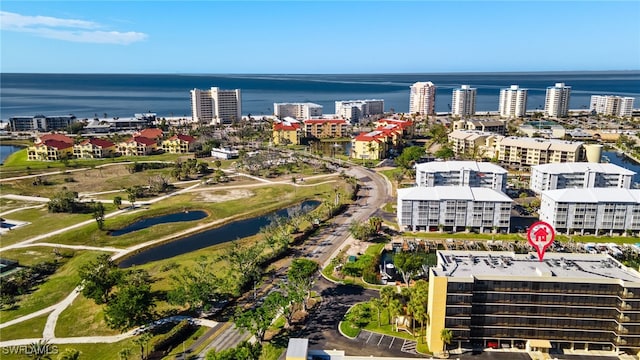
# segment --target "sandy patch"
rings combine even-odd
[[[239,199],[251,197],[255,195],[252,191],[244,189],[230,189],[232,190],[214,191],[199,191],[199,200],[205,202],[222,202]]]

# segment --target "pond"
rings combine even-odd
[[[633,182],[636,183],[640,183],[640,165],[636,161],[629,157],[624,154],[613,151],[604,151],[603,154],[603,162],[607,161],[613,164],[623,167],[632,171],[636,172]]]
[[[19,146],[9,145],[0,145],[0,164],[3,164],[6,158],[10,156],[12,154],[22,149],[23,148]]]
[[[115,230],[110,232],[110,236],[119,236],[143,229],[159,224],[178,222],[199,220],[204,218],[208,215],[206,212],[198,210],[199,211],[187,211],[165,215],[144,219],[141,220],[121,229]]]
[[[150,262],[161,260],[184,254],[215,245],[255,235],[264,227],[269,224],[274,216],[286,217],[290,208],[286,208],[256,217],[232,222],[217,228],[194,234],[181,239],[176,240],[143,250],[139,253],[124,259],[117,265],[121,268],[126,268],[135,265],[143,265]],[[316,208],[321,203],[318,201],[310,200],[302,203],[302,208],[304,212],[308,212]]]

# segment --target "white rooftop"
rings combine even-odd
[[[421,163],[415,165],[416,171],[427,172],[446,172],[459,171],[465,169],[469,169],[477,172],[481,172],[501,174],[506,174],[507,170],[499,166],[489,162],[463,161],[438,161],[436,162]]]
[[[582,281],[608,283],[616,282],[620,280],[640,284],[640,273],[624,266],[607,254],[557,253],[547,252],[544,256],[544,261],[539,261],[537,253],[532,248],[532,252],[525,254],[516,254],[512,252],[482,251],[438,251],[437,266],[432,268],[437,276],[445,276],[453,278],[468,278],[510,280],[510,278],[524,278],[530,281],[551,281],[560,282],[573,281],[578,282]]]
[[[553,163],[533,166],[532,169],[546,173],[554,174],[571,173],[584,173],[588,171],[591,172],[611,174],[633,175],[637,174],[635,172],[611,163],[601,163],[579,162],[569,162],[567,163]]]
[[[507,137],[501,140],[501,145],[524,147],[536,149],[547,150],[576,151],[584,143],[580,142],[576,142],[554,139],[546,139],[523,137]]]
[[[428,187],[416,186],[416,187],[397,189],[397,197],[402,200],[426,200],[424,201],[457,200],[485,201],[500,202],[513,202],[513,200],[501,192],[493,189],[476,187],[462,186],[442,186]]]
[[[547,197],[556,202],[569,203],[636,203],[640,204],[640,189],[610,188],[567,188],[565,189],[551,190],[543,191],[541,196]]]

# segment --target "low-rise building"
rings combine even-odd
[[[577,231],[581,233],[597,234],[604,233],[623,233],[627,231],[635,233],[640,232],[640,189],[612,188],[592,188],[570,189],[564,189],[543,191],[541,195],[541,203],[539,213],[540,220],[546,221],[554,227],[556,231],[569,233]]]
[[[475,130],[455,130],[448,134],[448,139],[452,146],[452,149],[457,157],[486,158],[493,158],[496,150],[496,142],[503,138],[503,136],[487,132]]]
[[[114,156],[116,151],[116,145],[112,142],[104,139],[96,138],[89,138],[91,139],[86,139],[77,144],[73,145],[73,154],[75,158],[93,159],[98,158],[105,158]]]
[[[274,122],[273,127],[273,131],[272,140],[275,145],[299,145],[301,136],[301,128],[300,123],[296,122]]]
[[[160,145],[163,138],[163,132],[161,129],[157,128],[146,128],[134,133],[133,137],[143,137],[154,140],[156,144]]]
[[[362,133],[356,136],[352,141],[351,158],[363,160],[379,160],[385,157],[389,148],[388,139],[384,132],[377,130],[366,133]]]
[[[545,139],[521,137],[505,137],[498,142],[498,160],[503,163],[513,165],[520,165],[531,166],[549,163],[581,162],[585,160],[585,153],[582,142],[575,142],[552,139]]]
[[[583,162],[573,163],[572,162],[560,164],[544,164],[531,167],[530,189],[538,194],[543,191],[570,188],[623,188],[630,189],[633,183],[633,178],[636,173],[632,171],[611,163],[597,163]]]
[[[196,139],[192,136],[181,134],[177,134],[165,140],[161,143],[163,151],[170,153],[185,153],[192,152],[194,149]]]
[[[640,273],[623,265],[608,255],[600,254],[546,253],[541,262],[536,253],[518,254],[512,252],[460,251],[437,251],[437,266],[430,268],[427,312],[430,320],[427,324],[426,339],[429,348],[435,351],[445,346],[440,335],[444,328],[452,332],[451,348],[511,348],[546,351],[553,349],[560,352],[564,350],[592,351],[596,354],[606,350],[610,354],[638,354],[640,348]]]
[[[158,145],[155,140],[145,137],[139,136],[135,136],[125,141],[121,142],[117,144],[117,150],[121,155],[126,156],[141,156],[150,155],[158,149]]]
[[[536,137],[551,138],[562,139],[566,136],[566,131],[564,127],[554,122],[550,121],[544,121],[540,120],[538,121],[532,121],[524,124],[519,127],[518,130],[529,137]]]
[[[343,118],[353,123],[357,122],[362,118],[373,115],[384,114],[384,100],[376,99],[372,99],[370,100],[359,100],[337,101],[335,103],[335,115]]]
[[[415,165],[416,179],[416,185],[429,187],[440,186],[460,186],[485,187],[504,192],[506,190],[507,178],[507,171],[503,168],[497,165],[487,162],[465,161],[435,161]]]
[[[420,186],[397,190],[397,216],[400,229],[406,231],[435,231],[439,230],[452,231],[471,230],[481,232],[492,231],[509,232],[511,205],[513,200],[500,191],[488,188],[475,188],[467,186],[445,186],[425,187]]]
[[[76,117],[72,115],[66,116],[54,116],[37,115],[33,116],[17,116],[9,118],[9,131],[47,131],[64,130],[72,124],[78,121]]]
[[[505,135],[506,131],[506,122],[499,120],[486,120],[473,119],[469,120],[462,120],[454,121],[453,126],[453,130],[474,130],[484,132],[492,133],[500,135]]]
[[[224,159],[229,159],[238,158],[239,156],[239,151],[235,149],[227,148],[215,148],[211,150],[211,156],[215,158]]]
[[[37,161],[55,161],[72,158],[73,154],[73,144],[57,140],[50,139],[41,142],[27,148],[28,160]]]
[[[410,137],[414,136],[415,132],[415,125],[413,121],[409,120],[389,118],[384,118],[374,122],[374,125],[379,128],[385,126],[389,127],[393,125],[394,126],[401,131],[401,135],[404,137]]]
[[[342,138],[350,135],[349,124],[346,119],[309,119],[303,121],[304,130],[303,132],[303,136],[309,138],[316,138],[320,139],[327,138]]]
[[[299,120],[308,119],[316,117],[321,117],[323,113],[323,106],[315,103],[305,102],[307,103],[274,103],[274,115],[282,119],[286,117],[291,117]]]

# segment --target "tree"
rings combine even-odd
[[[381,311],[384,307],[384,303],[381,298],[374,298],[370,300],[370,303],[371,307],[375,309],[377,313],[377,322],[378,326],[381,326],[380,319],[380,315]]]
[[[151,339],[153,336],[152,334],[148,332],[144,332],[138,337],[132,340],[135,344],[140,346],[140,359],[142,360],[146,358],[145,353],[145,347]]]
[[[306,310],[306,303],[310,295],[310,291],[313,285],[314,279],[319,267],[318,263],[307,259],[294,259],[291,264],[287,274],[290,285],[297,291],[303,295],[302,307],[305,312]]]
[[[412,253],[405,252],[401,252],[394,255],[393,262],[396,268],[400,271],[404,281],[407,286],[409,286],[409,281],[413,275],[415,275],[422,267],[423,262],[421,257],[416,254]]]
[[[54,348],[51,347],[51,344],[49,344],[49,340],[41,339],[36,342],[29,344],[29,355],[35,360],[40,360],[51,359],[51,355],[49,355],[53,353]]]
[[[214,262],[201,255],[197,260],[194,268],[181,268],[176,273],[171,276],[172,284],[172,288],[168,294],[168,299],[170,303],[189,307],[193,309],[207,311],[211,309],[213,301],[222,295],[223,290],[222,281],[215,275],[214,266]]]
[[[421,325],[421,329],[424,329],[424,325],[428,320],[427,306],[428,298],[428,283],[424,280],[421,279],[416,281],[414,285],[411,289],[411,297],[408,306],[411,307],[412,312],[414,320],[417,320]]]
[[[440,124],[432,124],[428,134],[433,140],[436,143],[444,145],[448,142],[447,134],[448,132],[447,128],[444,125]]]
[[[402,152],[395,160],[396,165],[403,168],[408,169],[412,167],[418,159],[425,155],[425,148],[421,146],[411,146],[406,148]]]
[[[119,353],[120,360],[128,360],[128,359],[132,352],[130,348],[124,348],[120,350]]]
[[[78,360],[80,357],[80,351],[76,349],[72,348],[68,348],[62,353],[58,356],[58,360]]]
[[[394,298],[396,294],[396,289],[392,286],[384,286],[380,291],[380,297],[384,305],[387,309],[389,321],[391,323],[390,303]]]
[[[118,291],[110,298],[104,311],[105,319],[109,327],[120,330],[126,330],[144,324],[150,319],[152,310],[155,304],[150,285],[151,279],[148,273],[143,270],[137,270],[131,272],[119,286]]]
[[[451,330],[445,328],[441,330],[440,334],[440,338],[443,342],[443,352],[445,353],[449,352],[447,350],[447,345],[451,344],[452,338],[453,338],[453,334]]]
[[[369,219],[369,221],[370,225],[374,232],[376,233],[380,232],[383,221],[382,218],[378,217],[373,217]]]
[[[220,169],[220,168],[222,164],[220,160],[215,160],[214,163],[214,167],[215,165],[216,169]]]
[[[113,287],[119,282],[122,277],[123,273],[110,258],[109,254],[100,254],[97,259],[80,267],[79,271],[79,275],[82,282],[82,294],[86,297],[93,300],[98,304],[102,304],[107,302],[110,293]]]
[[[237,327],[251,332],[261,344],[264,340],[265,331],[267,330],[276,314],[274,298],[270,302],[266,301],[260,306],[254,309],[243,311],[239,308],[237,308],[236,313],[234,317],[234,321]]]
[[[99,230],[103,230],[104,228],[105,216],[105,209],[104,205],[100,202],[97,202],[93,204],[93,216],[96,221]]]
[[[122,203],[122,197],[120,196],[115,196],[113,199],[113,203],[119,210]]]
[[[454,151],[448,146],[443,146],[433,154],[437,158],[445,159],[445,160],[453,158],[455,155]]]
[[[402,313],[403,306],[400,300],[396,298],[392,298],[388,306],[388,308],[390,319],[390,324],[393,324],[392,319],[394,319]],[[396,326],[396,330],[397,332],[397,328]]]
[[[54,194],[47,205],[49,212],[54,213],[58,213],[63,212],[70,213],[78,211],[81,207],[76,201],[78,194],[65,188],[62,189],[62,190]]]
[[[255,343],[253,344],[248,341],[244,341],[233,348],[224,350],[220,352],[216,352],[215,349],[211,351],[207,354],[206,360],[252,360],[259,359],[261,354],[262,349],[262,345],[259,343]]]
[[[354,238],[358,240],[363,241],[367,240],[374,232],[374,230],[370,224],[366,223],[362,223],[357,221],[353,221],[349,227],[349,231]]]
[[[132,209],[136,207],[134,205],[137,198],[141,196],[142,188],[139,186],[134,186],[126,189],[126,190],[128,197],[128,201],[130,202],[131,206]]]

